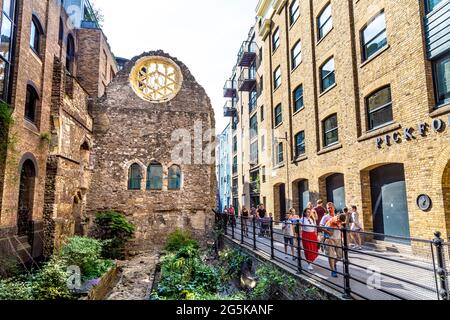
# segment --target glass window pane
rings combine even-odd
[[[298,42],[292,50],[292,68],[293,68],[297,67],[300,63],[302,59],[301,53],[302,47],[302,46],[301,42]]]
[[[382,31],[386,29],[385,13],[380,13],[374,20],[370,22],[363,32],[364,42],[364,44],[366,44],[373,39]]]
[[[367,44],[365,47],[365,59],[368,59],[378,51],[387,45],[387,41],[386,32],[383,32],[378,36]]]
[[[181,187],[181,170],[180,168],[176,166],[172,166],[169,170],[169,186],[168,186],[170,190],[179,190]]]
[[[10,53],[12,30],[12,24],[10,20],[3,14],[2,25],[1,23],[0,53],[8,62],[10,59]]]
[[[133,190],[140,190],[141,182],[141,170],[139,165],[137,164],[133,164],[130,168],[129,174],[129,178],[128,189]]]
[[[331,4],[329,4],[322,13],[319,18],[319,39],[323,38],[332,28],[332,11]]]
[[[389,105],[386,107],[378,110],[369,114],[369,123],[370,129],[373,129],[390,122],[393,120],[393,114],[392,107],[393,106]]]
[[[326,132],[331,130],[337,128],[337,116],[333,116],[329,118],[325,121],[325,130]]]
[[[6,100],[5,87],[5,80],[7,76],[7,64],[1,58],[0,60],[0,99]]]
[[[14,16],[13,15],[14,1],[12,0],[3,0],[3,11],[10,17]]]
[[[38,33],[36,25],[33,21],[31,25],[30,42],[30,46],[37,51],[38,50],[37,45],[36,47],[37,41]]]
[[[442,60],[437,64],[437,83],[438,103],[445,103],[450,100],[450,55]]]
[[[325,138],[325,145],[327,146],[332,144],[338,142],[338,130],[333,130],[333,131],[326,133]]]
[[[434,8],[438,6],[443,0],[426,0],[427,2],[427,12],[430,12],[434,10]]]
[[[375,93],[370,96],[367,101],[368,101],[368,106],[369,112],[370,112],[384,105],[391,103],[391,91],[390,86],[386,88],[382,89]]]
[[[154,165],[150,165],[150,166],[147,173],[148,177],[147,178],[147,189],[152,190],[161,190],[163,186],[163,180],[162,182],[163,176],[163,169],[161,165],[157,164],[152,164]]]
[[[300,14],[299,5],[299,4],[298,0],[296,0],[291,4],[290,11],[290,23],[293,24],[298,18]]]

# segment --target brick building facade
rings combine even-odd
[[[2,92],[2,108],[11,110],[13,122],[1,137],[3,145],[0,166],[0,245],[2,252],[19,252],[19,256],[28,259],[27,251],[35,257],[51,253],[55,245],[59,246],[63,236],[82,233],[87,191],[89,187],[90,166],[89,155],[92,145],[92,120],[89,108],[93,100],[104,94],[104,89],[117,71],[117,66],[103,34],[92,15],[83,17],[90,28],[75,27],[60,0],[25,1],[21,0],[2,0],[0,4],[4,18],[0,27],[2,32],[1,44]]]
[[[442,231],[445,237],[450,236],[449,152],[450,148],[449,118],[450,49],[448,15],[449,1],[382,1],[354,0],[344,1],[260,0],[257,7],[257,22],[239,53],[239,59],[223,93],[235,103],[225,109],[225,116],[230,116],[233,126],[234,156],[233,186],[235,207],[263,202],[279,221],[292,206],[301,212],[306,204],[321,199],[335,202],[339,210],[345,206],[358,205],[366,230],[397,236],[431,238],[436,230]]]

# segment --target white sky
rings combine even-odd
[[[259,0],[120,0],[90,0],[94,5],[102,10],[105,19],[103,29],[115,55],[129,59],[146,51],[161,49],[185,63],[200,85],[204,87],[212,102],[216,115],[216,131],[221,132],[230,120],[223,117],[223,106],[225,102],[223,95],[223,85],[230,76],[237,59],[237,54],[241,44],[246,38],[249,30],[255,21],[255,9]]]

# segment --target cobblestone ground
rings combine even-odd
[[[121,270],[119,281],[106,298],[108,300],[148,300],[150,292],[149,291],[153,282],[153,279],[155,268],[159,260],[159,254],[155,252],[148,253],[137,256],[128,261],[121,262],[119,266]]]

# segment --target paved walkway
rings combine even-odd
[[[352,250],[349,254],[352,296],[356,299],[383,300],[437,300],[436,281],[432,259],[416,258],[393,252],[375,250],[365,245],[362,250]],[[303,275],[309,276],[334,289],[343,292],[344,283],[342,262],[338,262],[338,272],[342,273],[336,278],[331,278],[327,256],[319,256],[315,263],[314,271],[307,270],[307,262],[302,260]],[[274,228],[274,246],[275,260],[290,268],[294,274],[298,269],[298,262],[290,256],[290,249],[286,255],[284,251],[283,237],[279,228]],[[271,253],[271,239],[257,236],[257,251],[264,253],[270,257]],[[249,233],[244,238],[244,245],[248,248],[253,250],[253,236],[251,223]],[[241,235],[238,224],[234,238],[237,243],[241,244]],[[228,227],[228,237],[231,238],[232,232],[231,227]]]

